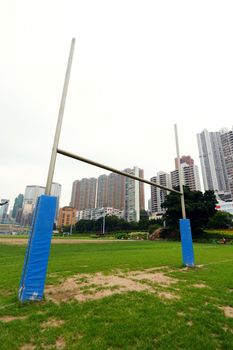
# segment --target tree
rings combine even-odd
[[[129,222],[122,218],[118,218],[117,216],[111,215],[105,215],[105,232],[115,232],[124,230],[125,231],[149,231],[151,226],[155,225],[158,227],[163,225],[163,220],[150,220],[146,211],[141,211],[142,216],[139,222],[133,221]],[[80,233],[93,232],[97,232],[101,233],[103,229],[103,216],[97,220],[85,220],[83,219],[78,221],[75,225],[74,232]]]
[[[200,191],[190,191],[189,187],[184,187],[184,194],[186,210],[186,215],[190,220],[193,234],[197,234],[202,232],[202,230],[207,224],[210,218],[214,215],[216,211],[215,207],[217,202],[213,191],[206,191],[204,194]],[[165,221],[167,226],[171,229],[176,230],[179,228],[179,219],[182,218],[180,199],[180,196],[172,192],[166,197],[166,198],[162,206],[166,209],[164,216]],[[175,189],[179,190],[179,187]]]
[[[107,215],[105,218],[105,231],[108,232],[112,232],[122,230],[131,230],[138,229],[137,224],[136,222],[128,222],[125,220],[116,216],[112,215]],[[80,233],[87,232],[102,232],[103,226],[103,217],[102,217],[97,220],[85,220],[83,219],[78,221],[75,225],[75,231]]]
[[[94,231],[95,221],[93,220],[87,220],[81,219],[83,220],[79,220],[75,225],[75,229],[76,231],[81,233],[86,232],[92,232]]]
[[[149,220],[149,216],[147,211],[142,209],[141,211],[140,209],[140,220]]]
[[[122,228],[121,227],[121,226],[123,219],[121,219],[114,215],[108,215],[110,216],[106,216],[105,221],[106,231],[111,232],[116,231]]]
[[[219,211],[217,211],[209,220],[207,227],[210,228],[222,229],[229,228],[233,226],[233,215],[227,212]]]
[[[138,223],[137,222],[137,226],[138,230],[147,230],[150,223],[149,221],[149,217],[148,212],[144,210],[140,210],[140,219]]]

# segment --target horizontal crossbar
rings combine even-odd
[[[156,187],[182,195],[182,193],[178,191],[173,189],[174,188],[169,188],[159,184],[144,179],[130,174],[126,172],[120,171],[116,169],[102,164],[91,160],[80,156],[76,154],[71,153],[60,149],[57,149],[57,153],[61,154],[68,157],[84,162],[95,166],[123,176],[142,182],[150,185]]]

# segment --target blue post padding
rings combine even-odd
[[[45,282],[49,255],[54,221],[56,209],[56,197],[53,196],[41,195],[38,199],[34,210],[31,229],[29,236],[28,245],[25,257],[23,270],[21,278],[18,296],[19,300],[22,302],[30,300],[41,300],[43,296]]]
[[[183,261],[184,265],[192,267],[194,267],[194,255],[193,250],[192,235],[191,231],[190,220],[188,219],[181,219],[179,220],[180,226],[180,231],[182,247],[182,253]]]

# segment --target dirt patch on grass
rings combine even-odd
[[[147,270],[124,273],[118,270],[116,274],[112,275],[105,275],[101,273],[97,273],[92,275],[85,274],[81,274],[70,277],[65,280],[58,285],[48,285],[45,291],[46,299],[58,303],[74,299],[81,302],[92,300],[99,299],[116,294],[133,291],[139,292],[146,291],[150,293],[155,293],[160,297],[164,299],[176,299],[179,297],[172,293],[162,292],[158,293],[158,286],[167,287],[177,282],[178,280],[165,275],[164,273],[149,269]]]
[[[66,344],[66,343],[63,337],[59,337],[56,341],[56,349],[60,350],[65,348]]]
[[[205,268],[205,265],[197,265],[193,266],[186,266],[179,269],[180,272],[187,272],[192,270]]]
[[[6,323],[11,322],[17,320],[23,320],[27,318],[26,316],[2,316],[4,317],[0,317],[0,321]]]
[[[172,293],[168,292],[159,292],[158,294],[161,299],[173,300],[174,299],[180,299],[180,297]]]
[[[38,315],[44,315],[48,312],[46,311],[39,311],[35,313]]]
[[[204,288],[210,288],[210,287],[202,283],[198,284],[191,285],[196,288],[201,288],[199,289]]]
[[[131,242],[127,240],[107,239],[109,240],[101,239],[89,239],[63,238],[56,238],[51,240],[52,244],[78,244],[95,243],[99,244],[100,243],[110,243],[114,242],[119,243],[124,243]],[[1,239],[0,237],[0,244],[17,245],[27,245],[28,242],[28,238],[6,238],[2,237]]]
[[[50,318],[50,319],[46,321],[41,324],[41,328],[45,330],[45,329],[50,328],[55,328],[59,327],[64,324],[64,321],[62,320],[58,320],[54,318]]]
[[[128,276],[131,276],[132,278],[140,281],[145,280],[149,281],[154,282],[163,286],[168,286],[172,284],[177,283],[177,279],[167,276],[163,273],[153,273],[152,271],[149,273],[141,272],[128,274]]]
[[[229,318],[233,318],[233,307],[227,306],[223,307],[220,308],[224,311],[225,316]]]
[[[225,325],[222,329],[226,332],[231,332],[229,333],[233,334],[233,329],[231,328],[227,325]]]
[[[129,279],[117,276],[106,276],[100,273],[87,277],[86,275],[82,276],[88,281],[84,282],[80,281],[77,277],[71,277],[66,280],[58,286],[47,286],[46,291],[46,298],[53,301],[57,302],[66,301],[70,299],[75,299],[79,301],[85,301],[98,299],[113,295],[113,294],[126,292],[131,291],[142,291],[149,290],[153,291],[151,287],[146,285],[141,284]]]
[[[23,344],[25,345],[21,346],[20,350],[33,350],[37,347],[31,343],[27,343],[29,344]]]
[[[28,238],[0,238],[0,244],[15,245],[26,245],[28,242]]]
[[[177,312],[177,316],[183,317],[184,315],[185,317],[185,313],[183,312]]]
[[[6,290],[2,290],[1,292],[0,290],[0,295],[4,297],[8,297],[13,295],[14,293],[10,291]]]

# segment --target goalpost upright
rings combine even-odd
[[[56,207],[56,197],[51,196],[51,190],[56,161],[57,153],[110,171],[150,185],[175,193],[181,197],[182,219],[180,219],[180,228],[182,247],[183,264],[187,266],[194,266],[194,261],[190,220],[186,219],[184,195],[181,172],[177,127],[175,124],[175,134],[179,176],[180,186],[180,191],[149,181],[121,171],[100,163],[60,149],[58,148],[65,106],[75,44],[75,39],[73,38],[71,44],[60,105],[52,150],[49,167],[46,185],[45,194],[39,197],[36,206],[34,210],[32,224],[30,231],[27,251],[25,256],[24,265],[21,278],[18,296],[21,302],[32,300],[41,300],[43,296],[52,236]]]

